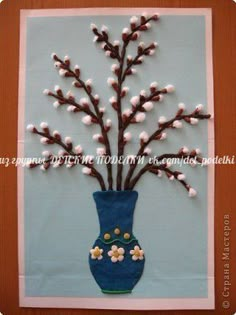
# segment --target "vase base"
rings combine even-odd
[[[101,289],[102,293],[109,294],[125,294],[133,292],[131,291],[133,290],[122,290],[120,291],[116,290],[118,291],[106,290],[102,290]]]

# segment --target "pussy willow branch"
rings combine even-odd
[[[53,97],[59,101],[63,102],[63,104],[67,104],[72,105],[78,109],[79,109],[79,111],[83,112],[89,115],[96,120],[97,120],[97,116],[87,107],[83,107],[82,105],[78,103],[74,100],[68,97],[69,98],[63,97],[65,96],[60,96],[54,93],[50,92],[50,94],[49,95]]]
[[[152,101],[154,97],[155,97],[161,94],[165,94],[167,93],[166,89],[161,89],[163,90],[154,91],[156,92],[152,93],[147,97],[144,97],[142,101],[140,101],[138,105],[134,108],[131,114],[124,123],[123,126],[123,130],[125,130],[130,124],[132,120],[135,116],[137,113],[137,112],[141,110],[144,103],[149,102],[147,101]]]
[[[47,133],[38,131],[39,130],[35,130],[34,133],[46,138],[52,141],[60,146],[68,153],[72,156],[75,156],[76,158],[77,154],[71,149],[68,149],[68,146],[63,142],[55,137],[54,137]],[[86,163],[79,159],[79,164],[80,164],[87,167],[91,169],[93,173],[95,178],[97,178],[102,190],[105,191],[106,189],[105,183],[101,174],[96,170],[94,166],[89,163]]]
[[[166,172],[170,172],[168,173],[175,176],[175,172],[173,172],[167,168],[166,167],[165,165],[155,165],[155,163],[147,163],[144,167],[140,169],[140,170],[134,178],[130,181],[128,189],[132,190],[135,186],[139,180],[146,172],[151,170],[152,169],[162,170]],[[173,154],[175,153],[167,153],[155,158],[155,161],[160,163],[162,161],[165,159],[174,158],[195,158],[200,162],[202,161],[201,157],[197,156],[197,155],[181,153]],[[179,180],[177,181],[186,183],[185,182],[184,180]]]
[[[153,20],[153,18],[152,17],[139,24],[138,26],[134,28],[124,41],[123,46],[121,52],[121,57],[119,61],[119,66],[120,64],[119,71],[118,79],[117,100],[117,104],[118,126],[119,130],[118,137],[118,161],[120,158],[124,153],[124,145],[125,147],[124,138],[124,132],[122,116],[122,110],[121,97],[122,85],[126,77],[125,72],[123,72],[124,62],[126,55],[126,51],[127,47],[130,42],[132,37],[135,32],[139,31],[140,27],[147,24],[148,22]],[[121,190],[122,188],[122,178],[123,164],[118,162],[117,167],[117,190]]]
[[[150,142],[151,142],[159,135],[165,130],[171,126],[174,121],[179,120],[183,120],[186,118],[190,118],[205,119],[209,119],[211,115],[207,114],[205,115],[193,112],[192,114],[186,115],[178,115],[166,122],[150,136],[147,142],[145,142],[141,145],[139,150],[136,156],[136,159],[133,164],[131,164],[125,180],[124,189],[129,189],[129,185],[132,178],[132,176],[137,166],[137,162],[138,162],[137,158],[138,156],[142,156],[144,152],[144,150]]]
[[[94,27],[93,32],[96,36],[98,36],[100,42],[104,42],[106,44],[110,51],[111,52],[113,53],[115,60],[116,58],[119,62],[121,59],[121,58],[119,54],[119,50],[118,46],[116,50],[116,48],[109,40],[109,36],[106,32],[102,34],[101,34],[96,27],[95,29]]]
[[[73,70],[72,71],[69,65],[68,65],[62,60],[58,58],[58,61],[63,64],[63,67],[77,80],[88,96],[92,104],[96,114],[96,117],[100,126],[101,132],[104,140],[104,144],[106,149],[106,154],[107,156],[111,156],[111,151],[110,142],[104,124],[102,116],[102,114],[99,110],[99,108],[94,97],[91,92],[87,87],[84,81],[78,76],[76,74]],[[109,190],[112,190],[113,188],[112,166],[112,165],[110,161],[106,164],[107,168],[107,177]],[[93,117],[90,113],[88,114],[92,116]]]
[[[123,74],[122,81],[124,81],[126,77],[128,72],[133,66],[137,65],[136,63],[139,59],[140,57],[144,56],[146,52],[147,52],[151,49],[152,45],[149,45],[149,46],[142,50],[142,52],[138,53],[134,59],[129,63],[125,70]]]

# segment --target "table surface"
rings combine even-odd
[[[2,111],[0,117],[0,158],[5,157],[11,158],[17,156],[17,127],[18,93],[19,41],[19,9],[26,9],[97,7],[174,7],[178,8],[189,7],[199,8],[203,7],[212,8],[213,18],[213,47],[214,81],[216,155],[221,156],[225,155],[234,156],[236,147],[236,89],[235,85],[236,79],[236,3],[232,0],[155,0],[137,1],[127,0],[123,1],[115,0],[59,0],[4,0],[0,5],[0,97]],[[171,314],[175,315],[186,314],[219,314],[230,315],[236,312],[236,246],[235,248],[236,234],[235,206],[233,195],[235,191],[236,167],[232,165],[216,165],[215,214],[215,239],[216,311],[144,311],[140,312],[134,311],[118,311],[57,309],[19,308],[18,289],[17,229],[17,175],[15,166],[4,167],[0,160],[0,311],[4,315],[58,315],[87,314],[121,314]],[[230,261],[222,261],[223,250],[228,244],[227,235],[224,231],[225,221],[223,216],[230,216]],[[230,263],[230,280],[232,284],[229,298],[224,298],[222,294],[224,290],[224,280],[227,280],[228,275],[224,274],[225,263]],[[225,299],[231,303],[229,309],[224,309],[222,305]]]

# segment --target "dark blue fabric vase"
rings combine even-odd
[[[90,269],[96,281],[103,293],[119,294],[120,293],[130,293],[135,285],[139,280],[143,272],[145,260],[143,251],[132,231],[133,221],[133,215],[138,195],[137,191],[96,191],[93,195],[96,204],[100,226],[100,233],[90,252],[89,259]]]

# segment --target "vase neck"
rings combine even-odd
[[[100,226],[100,237],[107,241],[116,238],[123,238],[128,240],[132,236],[133,219],[133,215],[135,207],[136,202],[139,194],[135,191],[100,191],[94,193],[93,196],[96,204]]]

